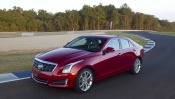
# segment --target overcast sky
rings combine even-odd
[[[174,21],[175,23],[175,0],[0,0],[0,9],[12,9],[13,6],[17,6],[22,8],[25,10],[33,9],[36,11],[40,10],[38,9],[43,9],[53,13],[59,12],[63,12],[66,10],[73,10],[71,9],[79,10],[86,4],[91,6],[95,5],[99,5],[99,3],[102,3],[102,5],[107,5],[111,4],[115,5],[116,8],[118,8],[124,4],[125,3],[127,3],[131,9],[135,12],[142,12],[142,13],[154,15],[156,17],[160,19],[165,19],[170,21],[170,22]]]

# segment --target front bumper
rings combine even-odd
[[[33,67],[32,69],[32,73],[31,78],[32,76],[33,80],[39,83],[48,85],[52,87],[58,87],[73,88],[75,83],[75,79],[76,79],[75,75],[70,74],[72,73],[68,74],[59,74],[52,72],[45,72],[39,71]]]

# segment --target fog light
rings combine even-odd
[[[52,82],[52,84],[59,85],[67,85],[68,81],[68,79],[64,79],[66,80],[56,80]]]

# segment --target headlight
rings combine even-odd
[[[81,61],[78,61],[68,64],[63,68],[62,73],[70,73],[71,69],[74,65],[83,61],[84,60],[79,60]]]

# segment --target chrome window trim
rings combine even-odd
[[[55,70],[58,65],[57,63],[50,62],[46,61],[36,58],[34,59],[42,63],[50,64],[55,65],[54,69],[50,72],[53,72]],[[43,71],[41,72],[49,72],[47,71]],[[38,70],[37,68],[38,72],[39,71],[40,71],[42,70]],[[36,68],[35,65],[34,67]]]

